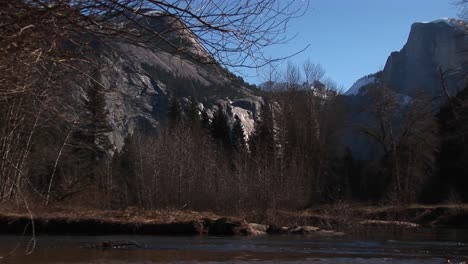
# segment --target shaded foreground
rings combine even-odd
[[[5,233],[19,234],[32,232],[32,218],[34,223],[34,232],[41,234],[83,234],[87,235],[106,234],[131,234],[154,235],[213,235],[222,236],[245,235],[288,234],[303,234],[340,235],[344,233],[327,230],[312,226],[281,226],[250,223],[243,219],[231,217],[223,217],[210,213],[202,213],[187,211],[172,211],[142,212],[138,215],[129,216],[129,212],[102,211],[100,212],[89,212],[90,216],[85,216],[63,213],[51,213],[31,218],[31,215],[17,214],[0,214],[0,232]],[[101,247],[114,247],[110,244]]]

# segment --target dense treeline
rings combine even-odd
[[[468,144],[467,140],[468,126],[468,87],[467,87],[443,106],[437,116],[438,122],[440,126],[440,148],[437,157],[438,172],[427,182],[428,189],[422,195],[423,201],[431,203],[440,201],[447,197],[454,201],[468,201],[468,168],[466,163],[468,156]]]
[[[337,198],[340,193],[334,189],[342,185],[341,190],[345,189],[344,179],[340,178],[343,168],[335,168],[335,162],[339,163],[340,156],[337,149],[325,146],[340,134],[331,132],[337,124],[330,122],[319,127],[316,111],[340,114],[326,109],[338,103],[338,98],[326,102],[305,91],[289,91],[284,93],[271,94],[262,107],[256,130],[246,141],[246,135],[238,117],[230,124],[222,107],[218,107],[210,121],[206,119],[196,107],[197,103],[188,103],[184,105],[174,98],[168,112],[169,125],[156,134],[148,134],[143,131],[138,131],[128,139],[124,150],[114,157],[112,171],[116,171],[113,190],[108,200],[111,206],[123,206],[136,205],[148,208],[172,207],[177,208],[188,207],[196,209],[246,209],[278,207],[296,209],[303,208],[326,199]],[[306,123],[302,123],[299,118],[306,118]],[[295,98],[294,102],[285,98]]]
[[[430,98],[421,93],[406,101],[386,87],[368,87],[366,106],[363,110],[369,118],[367,123],[351,125],[347,98],[322,86],[295,83],[287,89],[262,93],[264,100],[252,134],[247,135],[238,115],[231,119],[222,105],[215,106],[213,111],[206,111],[193,96],[182,100],[174,94],[170,99],[165,121],[158,131],[149,130],[143,125],[128,137],[122,150],[112,154],[108,134],[111,130],[107,123],[103,88],[99,84],[99,74],[91,72],[94,77],[89,82],[82,112],[75,119],[59,118],[49,113],[37,113],[29,111],[35,104],[17,106],[20,98],[5,98],[8,106],[2,113],[2,201],[8,201],[20,195],[36,197],[45,204],[70,203],[117,209],[133,206],[150,209],[169,208],[185,208],[219,211],[287,208],[300,209],[323,203],[342,201],[357,201],[375,203],[392,203],[466,201],[467,178],[465,164],[466,148],[466,89],[443,107],[437,116],[433,115]],[[343,139],[343,134],[350,128],[368,138],[379,151],[371,160],[357,160]],[[63,106],[63,102],[55,101],[55,107]],[[22,118],[14,119],[14,113]],[[15,141],[12,132],[17,132]]]
[[[59,112],[32,111],[38,99],[19,96],[2,97],[6,106],[1,113],[1,140],[2,168],[1,194],[2,201],[10,201],[19,195],[36,197],[45,204],[71,203],[117,209],[133,206],[151,209],[166,208],[188,208],[202,210],[239,210],[283,208],[298,209],[338,201],[361,201],[373,203],[392,203],[466,201],[467,176],[466,169],[466,90],[446,104],[435,117],[430,98],[421,93],[415,95],[409,102],[386,87],[368,87],[364,111],[369,121],[361,124],[351,124],[347,97],[340,95],[317,82],[312,86],[291,75],[286,89],[261,92],[264,99],[252,134],[247,135],[238,115],[231,119],[222,105],[215,106],[213,111],[206,111],[193,96],[182,100],[175,93],[171,96],[163,124],[158,131],[149,130],[143,125],[127,138],[123,150],[113,153],[108,137],[110,131],[105,108],[105,92],[99,84],[99,72],[90,72],[82,112],[73,117],[59,116]],[[350,128],[368,138],[379,151],[370,160],[357,160],[343,139],[343,134]],[[61,98],[57,88],[53,108],[65,111],[67,95]],[[181,81],[174,89],[183,86]]]
[[[147,208],[182,208],[228,210],[262,209],[277,208],[300,209],[323,203],[342,201],[364,201],[375,203],[445,202],[457,193],[461,202],[465,199],[466,178],[463,171],[452,172],[464,168],[463,157],[451,149],[450,144],[457,144],[459,152],[465,148],[456,141],[464,139],[445,127],[447,122],[453,124],[449,119],[437,119],[432,113],[429,97],[418,95],[409,103],[402,104],[384,87],[370,87],[369,91],[374,120],[368,127],[360,127],[359,131],[375,141],[382,152],[372,160],[362,161],[354,160],[351,152],[342,141],[348,115],[344,96],[333,94],[325,99],[317,96],[309,90],[294,89],[264,94],[264,101],[254,132],[247,140],[238,117],[232,124],[228,121],[222,107],[218,107],[210,121],[191,101],[184,105],[174,99],[170,108],[168,127],[155,135],[139,131],[130,138],[124,150],[114,158],[113,165],[120,183],[108,201],[110,206],[124,206],[135,205]],[[445,158],[455,154],[459,159]],[[450,169],[454,176],[446,178]]]
[[[419,200],[419,196],[425,183],[436,171],[436,157],[439,145],[438,138],[438,126],[432,111],[431,98],[423,93],[416,94],[410,99],[395,92],[384,86],[369,86],[366,93],[363,112],[369,118],[364,122],[358,122],[357,130],[369,139],[369,143],[377,145],[372,159],[357,161],[357,168],[353,173],[353,184],[357,198],[364,199],[382,200],[388,202],[415,202]]]
[[[326,78],[321,66],[307,61],[300,67],[289,63],[283,75],[272,69],[268,72],[264,91],[259,91],[264,101],[257,117],[254,134],[246,135],[240,117],[229,118],[223,106],[214,107],[215,111],[209,112],[200,107],[195,97],[185,100],[178,99],[197,93],[199,100],[212,99],[217,96],[246,96],[228,86],[201,87],[199,82],[169,75],[159,69],[143,64],[144,69],[167,86],[172,93],[166,115],[162,110],[160,130],[147,130],[144,123],[128,137],[122,149],[115,152],[109,141],[110,126],[107,119],[105,90],[101,83],[103,65],[96,65],[104,49],[96,36],[126,36],[134,31],[122,32],[121,28],[96,18],[106,10],[90,1],[74,7],[60,1],[38,1],[44,4],[41,8],[23,1],[7,1],[0,11],[5,22],[0,35],[0,106],[0,203],[27,200],[45,204],[69,203],[107,208],[124,208],[132,205],[147,208],[182,208],[224,210],[240,210],[277,208],[300,209],[321,203],[341,201],[361,201],[373,203],[391,203],[467,201],[468,178],[467,171],[467,89],[452,99],[435,116],[430,97],[415,93],[409,101],[386,87],[369,87],[362,104],[366,122],[355,124],[351,122],[348,98],[330,90],[334,83]],[[376,152],[369,159],[357,159],[342,137],[349,129],[366,137]],[[231,85],[248,87],[243,80],[231,74]],[[89,11],[96,11],[95,16],[85,16]],[[131,38],[132,43],[142,40]]]

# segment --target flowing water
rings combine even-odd
[[[146,263],[301,263],[468,263],[468,230],[444,230],[442,231],[423,231],[408,233],[394,233],[379,231],[358,235],[338,237],[288,236],[240,237],[163,237],[139,236],[38,236],[35,251],[31,254],[25,256],[25,247],[29,238],[14,236],[0,236],[0,263],[28,264],[53,263],[72,263],[76,264],[93,263],[139,264]],[[142,247],[134,247],[114,249],[106,249],[94,247],[106,241],[123,241],[136,243]],[[20,243],[14,253],[10,252]]]

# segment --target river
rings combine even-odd
[[[57,263],[72,263],[76,264],[93,263],[137,264],[150,263],[308,263],[446,263],[468,263],[468,230],[448,230],[430,231],[424,231],[397,233],[378,231],[339,237],[289,236],[241,237],[209,237],[205,236],[185,237],[164,237],[142,236],[38,236],[36,247],[33,253],[25,256],[25,247],[29,238],[14,236],[0,236],[0,263],[24,264]],[[96,248],[92,245],[98,245],[106,241],[133,241],[141,246],[141,248],[109,249]],[[12,254],[8,255],[20,241],[20,245]]]

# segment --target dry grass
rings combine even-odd
[[[107,222],[134,223],[177,223],[195,221],[200,221],[204,219],[218,219],[224,217],[237,220],[244,219],[249,222],[280,226],[297,226],[310,225],[325,228],[354,228],[361,222],[367,220],[404,221],[413,222],[426,212],[437,209],[446,214],[468,214],[468,204],[430,205],[389,206],[368,206],[356,204],[338,203],[338,204],[322,206],[311,209],[297,211],[279,210],[245,211],[234,214],[218,214],[206,211],[202,212],[197,211],[168,209],[164,210],[144,210],[133,207],[122,210],[103,210],[85,207],[51,206],[36,205],[31,207],[34,217],[45,219],[68,219],[72,220],[89,219]],[[3,206],[0,215],[8,217],[23,217],[27,215],[26,210],[20,206],[11,206]],[[435,218],[442,215],[434,215]]]
[[[217,219],[222,217],[211,212],[201,212],[186,210],[153,210],[149,211],[136,208],[128,208],[125,210],[98,210],[89,208],[79,207],[70,208],[57,206],[53,207],[47,207],[37,206],[39,207],[34,207],[32,211],[35,218],[52,219],[90,219],[113,222],[144,223],[170,223],[195,221],[205,219]],[[18,207],[15,208],[3,209],[0,214],[7,216],[24,216],[26,215],[25,211]]]

